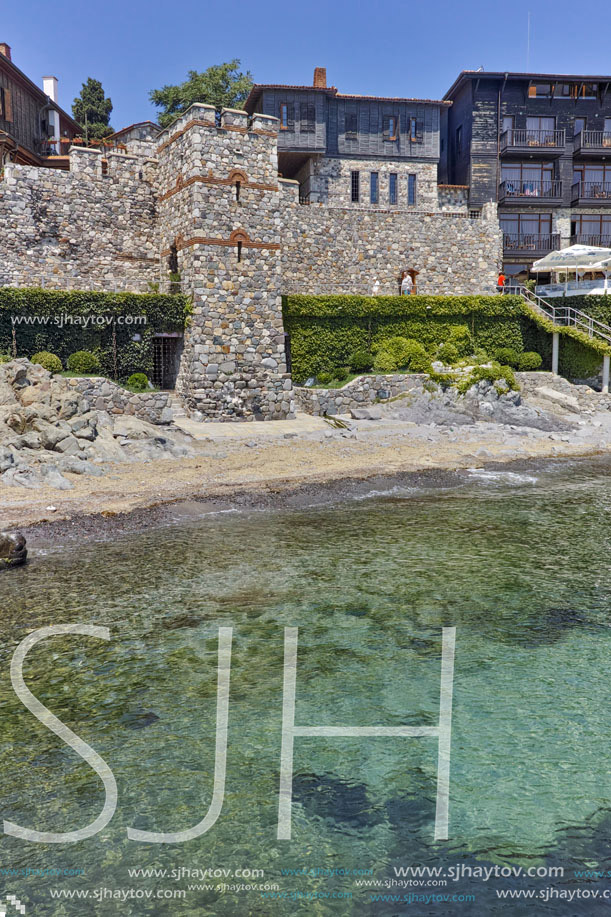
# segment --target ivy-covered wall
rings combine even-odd
[[[0,352],[22,357],[46,350],[58,355],[65,366],[68,356],[78,350],[93,351],[100,359],[102,373],[123,382],[134,372],[144,372],[150,377],[153,367],[153,340],[155,333],[183,330],[191,310],[190,299],[183,295],[108,293],[81,291],[55,291],[44,289],[0,288]],[[134,335],[140,335],[140,340],[133,341]]]
[[[543,356],[545,369],[551,367],[551,330],[559,330],[562,336],[560,351],[560,372],[570,378],[583,378],[597,372],[607,348],[602,344],[592,343],[574,328],[556,328],[532,310],[518,296],[412,296],[408,297],[314,296],[285,296],[283,304],[285,330],[290,334],[293,379],[298,383],[313,375],[349,364],[351,355],[357,350],[367,349],[386,338],[397,335],[418,340],[431,350],[447,339],[453,326],[468,327],[475,348],[481,348],[492,355],[501,347],[509,347],[517,351],[535,350]]]

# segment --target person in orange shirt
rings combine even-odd
[[[498,277],[497,286],[499,290],[499,292],[503,292],[504,287],[506,282],[506,279],[504,274],[501,270]]]

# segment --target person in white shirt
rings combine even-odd
[[[413,279],[410,274],[406,271],[404,271],[402,276],[401,285],[401,295],[411,295],[413,290]]]
[[[380,288],[380,284],[377,278],[374,278],[374,280],[372,288],[372,295],[377,296],[379,292]]]

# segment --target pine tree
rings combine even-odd
[[[73,117],[80,125],[86,142],[101,139],[114,132],[109,123],[113,106],[110,98],[106,98],[101,82],[90,77],[82,85],[81,94],[74,100],[72,107]]]

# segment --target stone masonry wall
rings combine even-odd
[[[330,389],[295,387],[295,396],[300,409],[306,413],[318,416],[344,414],[354,408],[363,407],[379,401],[384,401],[421,386],[424,381],[429,378],[426,374],[413,374],[370,375],[358,377],[338,389]]]
[[[324,203],[332,206],[374,209],[378,208],[395,209],[438,210],[437,177],[437,164],[417,162],[312,157],[297,176],[302,186],[302,195],[312,203]],[[351,173],[358,170],[360,191],[358,204],[352,202]],[[397,204],[390,205],[389,174],[397,174]],[[371,172],[378,174],[378,203],[371,203]],[[408,203],[408,175],[416,176],[414,204]]]
[[[282,226],[277,168],[277,119],[262,115],[248,116],[245,112],[224,110],[218,127],[212,106],[196,105],[159,137],[159,204],[162,258],[177,257],[182,279],[194,294],[194,312],[185,343],[178,385],[190,408],[208,419],[280,419],[292,414],[291,379],[287,372],[281,308],[282,279],[280,258]]]
[[[374,281],[378,281],[380,294],[398,295],[402,270],[413,269],[418,270],[417,291],[426,294],[494,293],[501,261],[501,236],[495,212],[486,213],[479,219],[470,219],[466,213],[414,212],[329,207],[319,204],[299,206],[295,183],[283,182],[284,224],[282,259],[283,293],[372,295]]]
[[[107,173],[102,175],[102,154],[95,150],[73,147],[70,152],[70,172],[9,164],[0,183],[0,286],[47,286],[60,289],[146,290],[147,282],[158,279],[158,258],[156,245],[155,162],[119,153],[109,153],[107,157]]]
[[[119,414],[131,415],[154,424],[166,424],[171,422],[173,418],[173,411],[171,405],[171,395],[167,392],[154,392],[132,393],[104,377],[83,377],[68,379],[68,383],[72,386],[88,400],[93,409],[107,412],[114,415]]]

